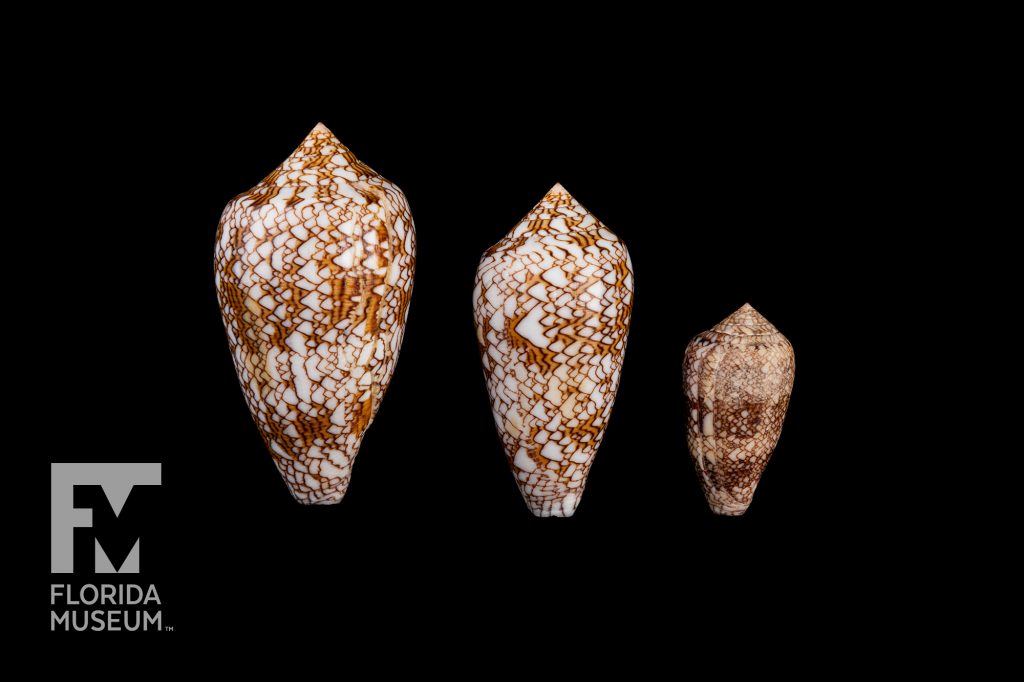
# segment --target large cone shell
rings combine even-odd
[[[218,297],[238,378],[259,431],[295,499],[304,504],[332,504],[343,499],[364,433],[375,416],[393,372],[401,343],[412,289],[416,237],[409,208],[401,191],[358,160],[322,123],[314,128],[296,151],[258,185],[230,201],[223,212],[217,239],[215,265]]]

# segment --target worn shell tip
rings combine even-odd
[[[714,331],[721,333],[735,335],[756,335],[777,333],[778,331],[769,321],[748,303],[746,303],[715,326]]]

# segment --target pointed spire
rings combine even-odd
[[[561,183],[555,183],[522,220],[505,238],[518,237],[528,232],[539,234],[563,234],[575,231],[604,229],[610,236],[611,231],[564,188]]]
[[[318,122],[292,154],[282,163],[282,168],[290,170],[300,170],[307,167],[331,164],[335,166],[341,166],[348,165],[348,161],[343,155],[350,152],[333,133],[330,129],[321,122]]]
[[[753,307],[748,303],[746,303],[714,327],[713,331],[720,333],[738,336],[778,333],[777,329]]]
[[[342,153],[348,151],[347,149],[327,126],[323,122],[318,122],[305,138],[299,149],[300,150],[309,146],[313,148],[319,147],[330,146],[335,148],[333,153]]]
[[[556,182],[538,203],[537,206],[546,205],[551,205],[556,206],[569,204],[574,205],[578,204],[577,200],[566,190],[562,184]]]

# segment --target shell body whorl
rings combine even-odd
[[[474,292],[474,315],[486,382],[495,422],[513,473],[529,509],[537,516],[571,516],[579,504],[588,474],[609,419],[618,386],[629,326],[633,292],[632,267],[624,243],[557,184],[505,238],[485,252],[478,268]]]
[[[688,437],[689,449],[709,506],[716,514],[737,516],[746,511],[780,435],[794,380],[794,356],[791,344],[774,326],[749,305],[745,305],[710,330],[698,335],[687,345],[684,360],[684,380],[688,403]]]
[[[293,496],[302,504],[333,504],[341,500],[348,488],[352,465],[367,427],[373,421],[394,369],[401,344],[411,293],[415,259],[415,235],[409,207],[401,191],[361,162],[322,124],[318,124],[291,156],[255,187],[229,201],[218,228],[215,258],[216,288],[235,368],[249,408],[264,441]]]

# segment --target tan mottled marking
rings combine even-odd
[[[779,438],[793,385],[794,373],[794,355],[789,341],[748,303],[710,330],[698,335],[687,346],[684,361],[684,380],[688,399],[689,449],[709,505],[716,514],[741,516],[748,508],[757,485]]]

